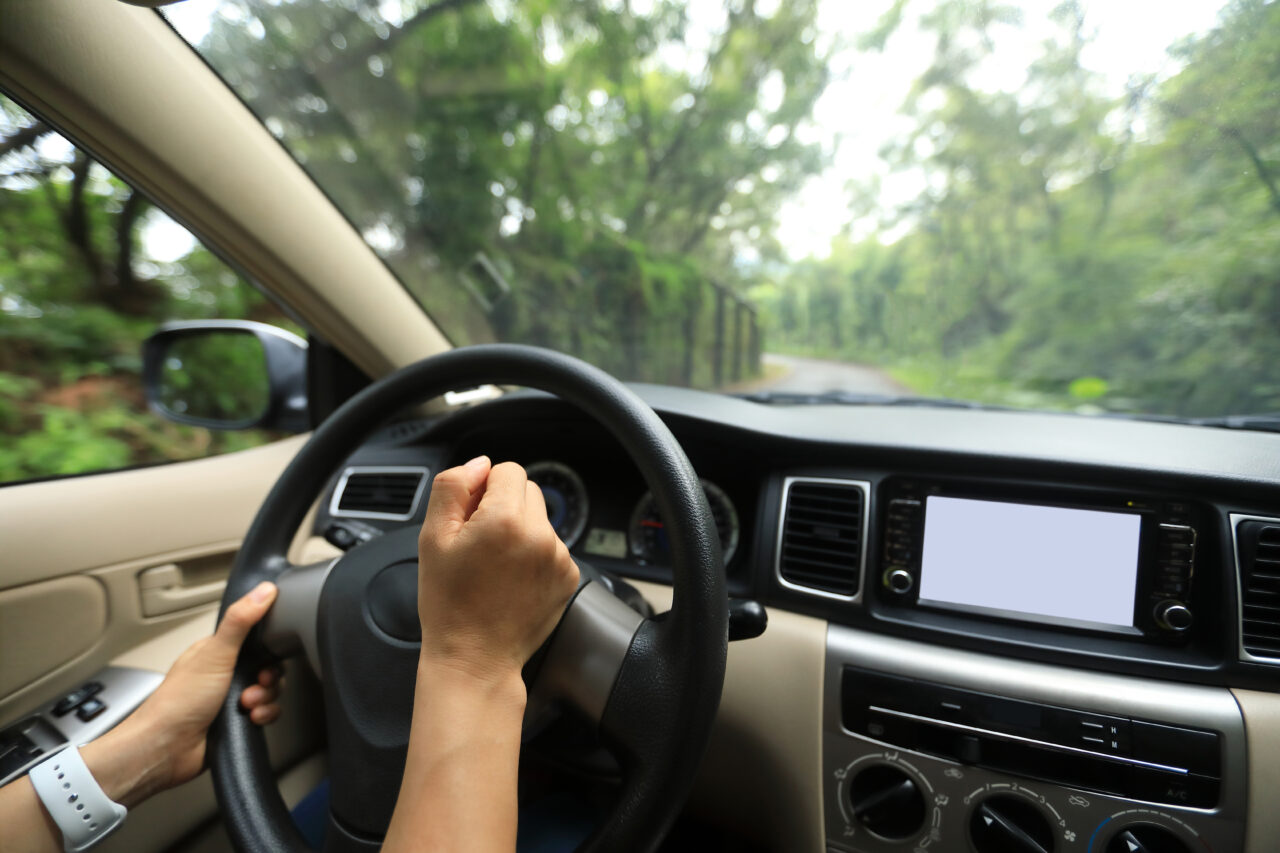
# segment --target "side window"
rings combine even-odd
[[[305,336],[276,306],[206,249],[193,236],[120,179],[11,100],[0,93],[0,484],[48,476],[86,473],[142,464],[191,459],[246,448],[277,437],[263,430],[217,431],[170,422],[148,411],[140,379],[141,343],[163,323],[174,320],[247,319],[265,322]]]

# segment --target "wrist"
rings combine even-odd
[[[81,756],[106,796],[128,808],[132,808],[156,793],[170,787],[173,775],[164,733],[161,727],[139,725],[131,718],[81,749]]]
[[[476,665],[446,657],[424,654],[420,657],[417,672],[417,690],[437,695],[451,695],[464,702],[481,701],[496,708],[505,708],[523,714],[527,696],[520,668],[512,664],[491,663],[487,665]]]

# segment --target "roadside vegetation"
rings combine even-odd
[[[1111,91],[1085,61],[1094,31],[1081,4],[1061,2],[1023,85],[984,90],[980,72],[996,44],[1027,25],[1016,8],[983,0],[941,0],[913,19],[920,2],[894,1],[874,31],[831,39],[819,29],[820,2],[731,2],[721,30],[700,34],[684,2],[410,2],[387,4],[226,0],[195,41],[204,55],[305,166],[456,344],[509,339],[566,349],[626,378],[707,387],[757,387],[762,349],[878,366],[915,392],[1019,406],[1202,415],[1280,410],[1280,63],[1280,3],[1232,0],[1213,29],[1171,47],[1168,74],[1131,78],[1123,94]],[[14,102],[0,96],[0,482],[194,457],[260,443],[264,433],[216,433],[170,424],[146,412],[138,382],[139,344],[161,321],[249,317],[299,330],[261,293],[188,237],[143,198]],[[914,129],[885,146],[857,186],[849,226],[824,258],[793,259],[777,237],[780,208],[831,164],[832,148],[811,131],[837,51],[875,55],[909,25],[931,34],[937,49],[901,109]],[[903,205],[885,206],[875,175],[915,174],[923,190]]]

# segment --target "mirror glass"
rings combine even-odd
[[[270,400],[270,386],[264,348],[257,336],[247,330],[219,329],[195,331],[172,338],[164,354],[157,387],[153,399],[170,414],[187,421],[198,421],[210,425],[250,425],[266,415]]]

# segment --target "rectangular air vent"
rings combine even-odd
[[[1243,659],[1260,659],[1280,663],[1280,519],[1265,519],[1249,517],[1233,517],[1240,587],[1240,633],[1241,655]]]
[[[393,520],[407,520],[413,517],[426,485],[429,471],[424,467],[351,467],[343,471],[330,504],[330,515],[338,517],[370,518]]]
[[[858,595],[865,550],[868,484],[860,481],[810,478],[788,478],[784,484],[777,562],[778,579],[783,586],[826,597],[851,600]]]

